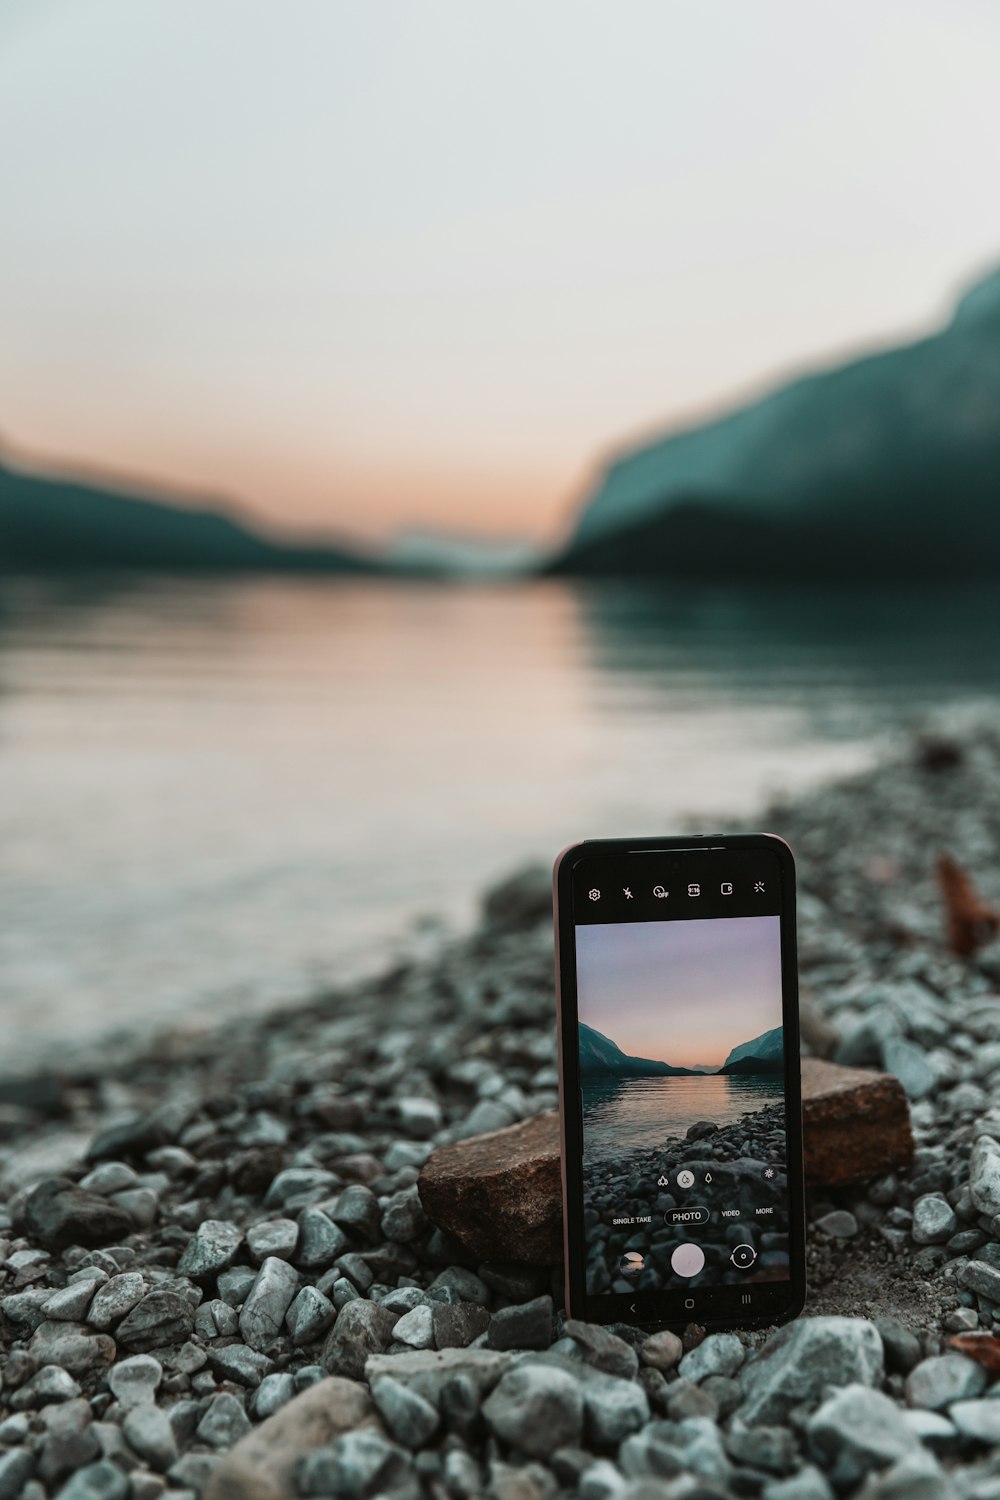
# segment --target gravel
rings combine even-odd
[[[117,1042],[37,1086],[56,1105],[28,1113],[4,1104],[0,1160],[0,1499],[224,1500],[225,1464],[243,1462],[240,1495],[281,1455],[281,1495],[523,1500],[718,1500],[729,1495],[775,1500],[994,1500],[1000,1491],[1000,1105],[1000,944],[960,960],[948,951],[933,856],[945,846],[992,904],[1000,903],[1000,731],[988,723],[967,732],[948,768],[933,772],[909,747],[876,770],[767,815],[798,851],[804,1029],[813,1047],[856,1065],[895,1070],[909,1095],[917,1148],[912,1166],[858,1187],[808,1193],[808,1315],[786,1329],[708,1335],[697,1326],[651,1334],[563,1319],[559,1270],[511,1262],[510,1245],[487,1218],[473,1254],[429,1223],[415,1182],[437,1147],[541,1114],[555,1105],[548,871],[525,871],[488,894],[478,929],[368,980],[267,1018],[248,1017],[216,1034],[180,1034],[147,1051]],[[726,1133],[698,1126],[686,1145],[726,1161]],[[299,1419],[296,1405],[317,1392],[317,1406]],[[289,1419],[284,1439],[264,1426]],[[329,1425],[339,1411],[354,1430]]]

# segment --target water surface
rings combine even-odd
[[[987,592],[824,595],[532,584],[484,585],[259,580],[0,585],[0,987],[6,1066],[112,1027],[148,1027],[167,1020],[198,1026],[244,1008],[272,1006],[378,966],[412,940],[422,914],[468,923],[483,885],[530,856],[544,860],[578,837],[668,831],[752,813],[772,791],[788,794],[868,763],[885,740],[928,707],[998,699],[998,601]]]

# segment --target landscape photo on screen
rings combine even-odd
[[[583,1198],[587,1293],[593,1295],[788,1279],[789,1262],[780,929],[777,915],[717,919],[581,925],[576,928],[579,1056],[583,1130]]]

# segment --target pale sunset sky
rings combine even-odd
[[[268,523],[382,539],[415,527],[551,539],[561,534],[607,452],[645,433],[709,412],[791,370],[932,328],[963,284],[999,260],[1000,9],[984,0],[852,0],[827,8],[783,0],[693,5],[675,0],[502,0],[294,0],[6,0],[0,7],[0,453],[230,499]]]
[[[782,1024],[780,948],[780,919],[774,916],[584,925],[577,926],[578,1018],[615,1042],[626,1054],[667,1062],[675,1066],[722,1065],[732,1048]]]

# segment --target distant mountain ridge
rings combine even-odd
[[[260,571],[333,574],[372,572],[379,566],[374,559],[348,547],[286,543],[267,539],[240,521],[217,510],[190,508],[55,478],[40,477],[0,464],[0,574],[16,572],[67,572],[117,570],[233,572]]]
[[[547,571],[574,574],[729,578],[982,575],[1000,572],[1000,270],[968,290],[947,326],[933,336],[797,379],[722,417],[637,447],[614,460],[580,516],[574,537]]]
[[[615,1042],[592,1027],[581,1022],[578,1026],[579,1063],[581,1075],[603,1074],[621,1078],[632,1077],[738,1075],[781,1072],[784,1064],[783,1027],[779,1026],[733,1048],[721,1068],[681,1067],[664,1062],[626,1054]]]
[[[607,1074],[622,1077],[659,1076],[677,1075],[694,1076],[696,1070],[673,1066],[668,1063],[629,1055],[625,1053],[610,1039],[586,1024],[580,1022],[578,1030],[580,1072],[584,1074]]]
[[[779,1026],[733,1048],[719,1072],[723,1074],[749,1074],[765,1072],[782,1072],[784,1064],[783,1026]]]

